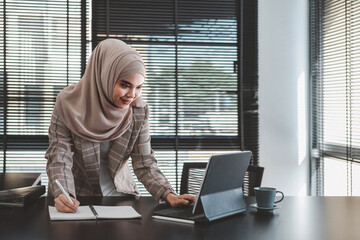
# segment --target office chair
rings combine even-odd
[[[201,184],[205,171],[207,164],[206,162],[187,162],[183,164],[183,169],[181,179],[180,190],[180,194],[186,193],[195,195],[199,192]],[[264,168],[259,166],[249,165],[247,171],[245,175],[243,186],[242,185],[244,196],[254,196],[254,187],[260,186],[262,180]]]
[[[264,167],[257,166],[255,165],[249,165],[246,172],[242,188],[243,188],[243,192],[245,196],[255,196],[254,188],[257,187],[261,186],[262,179],[264,170]]]

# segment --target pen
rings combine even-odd
[[[65,190],[57,178],[55,181],[58,186],[62,192],[68,200],[70,202],[74,205],[75,205],[74,203],[67,192]]]

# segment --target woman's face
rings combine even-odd
[[[143,75],[137,73],[129,77],[127,77],[123,79],[119,79],[115,85],[112,98],[115,105],[119,108],[124,109],[128,108],[133,101],[138,97],[141,95],[142,88],[143,82],[144,84],[144,79]]]

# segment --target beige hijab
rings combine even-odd
[[[65,88],[58,94],[55,109],[61,120],[73,133],[89,141],[96,142],[107,141],[116,139],[130,127],[132,120],[132,109],[131,105],[128,109],[120,109],[115,106],[112,99],[113,90],[117,81],[137,73],[142,74],[145,79],[146,73],[143,61],[139,54],[132,48],[121,40],[113,39],[106,39],[99,43],[92,53],[90,57],[88,65],[83,76],[79,82]],[[147,104],[142,100],[140,95],[132,104],[132,106],[139,107],[143,107]]]

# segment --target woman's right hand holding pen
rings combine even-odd
[[[55,204],[55,208],[60,212],[65,212],[72,213],[76,212],[80,204],[75,198],[71,197],[67,191],[64,188],[58,179],[56,179],[55,182],[58,186],[62,193],[58,195],[58,197],[54,200]]]
[[[55,204],[55,208],[60,212],[75,213],[77,210],[80,204],[80,202],[74,198],[70,197],[74,204],[71,203],[62,192],[58,197],[54,199]]]

